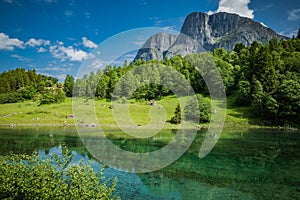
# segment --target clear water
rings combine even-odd
[[[158,171],[144,174],[135,174],[123,172],[106,167],[104,175],[108,178],[118,176],[118,182],[116,192],[123,199],[299,199],[300,195],[300,133],[274,130],[251,129],[249,130],[225,130],[211,153],[203,159],[199,159],[197,155],[205,132],[199,132],[197,137],[187,152],[179,159],[169,166]],[[42,155],[47,155],[54,152],[59,152],[59,147],[63,144],[67,145],[74,155],[74,162],[91,157],[83,145],[75,130],[70,129],[22,128],[15,127],[10,129],[0,129],[0,154],[17,153],[31,153],[36,150]],[[136,152],[152,151],[165,145],[165,143],[151,140],[113,139],[113,143],[124,149]],[[102,163],[94,162],[95,167],[99,167]]]

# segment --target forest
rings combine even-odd
[[[69,97],[76,96],[88,98],[109,99],[114,98],[113,94],[115,90],[120,96],[129,97],[138,101],[161,99],[166,96],[173,94],[172,90],[162,85],[152,83],[158,80],[166,82],[171,81],[172,73],[164,68],[158,68],[154,66],[158,64],[169,66],[181,74],[190,84],[195,92],[201,96],[208,97],[209,92],[205,82],[202,77],[206,74],[211,72],[203,70],[204,74],[200,74],[190,60],[201,60],[210,57],[214,62],[221,75],[227,96],[233,96],[235,99],[234,106],[247,106],[251,108],[251,115],[261,120],[264,125],[293,125],[298,126],[300,119],[300,70],[300,38],[297,37],[286,41],[271,40],[265,45],[255,42],[248,46],[241,44],[237,44],[233,50],[228,52],[223,49],[216,49],[212,52],[189,55],[185,57],[177,56],[160,61],[154,60],[147,62],[140,60],[128,63],[126,60],[122,66],[106,66],[104,69],[93,72],[75,80],[73,76],[68,75],[63,83],[59,83],[56,78],[46,76],[38,74],[33,70],[18,69],[4,72],[0,75],[0,81],[2,84],[0,88],[0,103],[9,103],[31,99],[38,101],[40,105],[59,102],[63,101],[65,96]],[[150,78],[143,69],[138,67],[145,64],[153,67]],[[184,87],[184,85],[178,84],[172,86],[176,88]],[[132,71],[138,71],[138,76],[133,74]],[[144,84],[139,85],[140,81]],[[121,83],[117,83],[122,79]]]
[[[4,72],[0,74],[0,80],[1,84],[0,89],[0,103],[13,103],[32,99],[39,102],[39,105],[46,104],[54,103],[58,103],[64,101],[65,95],[63,91],[63,85],[60,83],[58,83],[58,79],[50,76],[40,75],[42,74],[37,74],[35,69],[26,71],[25,69],[21,68],[17,68],[17,69]]]

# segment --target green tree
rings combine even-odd
[[[115,190],[117,179],[115,179],[110,186],[104,179],[102,169],[98,173],[89,165],[82,162],[72,165],[70,164],[73,158],[72,154],[65,148],[62,148],[62,157],[61,157],[54,153],[50,158],[44,159],[36,154],[31,156],[22,154],[18,155],[14,154],[0,157],[0,199],[50,199],[115,199],[112,193]]]
[[[178,104],[175,110],[174,115],[171,119],[170,122],[174,124],[180,124],[181,122],[181,109],[180,104]]]
[[[197,94],[196,97],[198,98],[192,98],[188,100],[185,107],[184,108],[184,116],[185,120],[197,122],[197,120],[200,120],[200,122],[208,122],[210,119],[211,109],[210,100],[205,99],[201,94]],[[200,109],[197,109],[197,103],[199,107],[198,108]],[[196,111],[195,109],[196,107]],[[196,102],[197,101],[199,102]]]
[[[65,92],[67,97],[72,97],[74,86],[74,78],[73,76],[68,74],[65,79],[64,84],[64,92]]]
[[[108,91],[109,77],[106,75],[104,74],[100,76],[96,90],[96,97],[100,98],[103,99],[101,98],[105,98],[109,95],[107,95]]]
[[[55,103],[60,103],[65,101],[66,94],[65,96],[65,94],[61,88],[57,88],[55,91]]]
[[[36,93],[36,91],[34,87],[32,86],[29,86],[21,88],[16,92],[20,95],[19,96],[27,100],[29,100],[33,98]]]
[[[251,99],[251,86],[249,82],[250,81],[239,81],[238,86],[238,93],[237,93],[238,95],[236,101],[237,104],[240,105],[250,105]]]
[[[256,77],[261,83],[265,92],[270,94],[275,93],[279,83],[278,80],[278,73],[275,68],[272,61],[272,56],[269,50],[268,46],[262,46],[259,50],[254,64],[253,66],[254,74]]]
[[[263,88],[260,82],[256,79],[254,79],[253,82],[254,82],[252,96],[252,105],[254,112],[258,114],[261,118],[262,120],[263,116],[263,106],[265,95],[263,91]]]
[[[279,119],[281,123],[290,123],[299,124],[300,118],[299,114],[300,112],[300,75],[296,75],[288,74],[286,78],[279,87],[277,95],[277,97],[279,105]]]
[[[50,104],[55,103],[56,101],[53,91],[51,89],[47,89],[41,96],[39,101],[39,105]]]

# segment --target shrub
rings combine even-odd
[[[116,178],[109,187],[107,186],[102,175],[103,170],[100,170],[100,172],[96,173],[91,166],[82,162],[78,164],[70,164],[73,158],[69,151],[65,148],[62,148],[63,156],[61,157],[55,154],[49,158],[43,159],[35,153],[32,155],[18,155],[12,154],[8,156],[0,156],[0,199],[110,199],[117,198],[111,195],[116,186]]]

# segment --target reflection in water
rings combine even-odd
[[[227,130],[223,132],[221,137],[211,153],[203,159],[199,159],[198,154],[206,132],[199,132],[194,142],[186,153],[171,165],[158,171],[144,174],[137,174],[122,172],[108,167],[103,171],[106,178],[118,176],[118,182],[116,192],[124,199],[297,199],[300,195],[300,157],[299,153],[300,147],[300,134],[294,132],[290,133],[275,131],[254,130],[238,131]],[[70,129],[15,129],[0,129],[0,150],[2,155],[12,152],[17,153],[31,153],[36,150],[45,157],[52,153],[60,153],[60,145],[65,144],[74,155],[73,164],[77,163],[82,159],[86,161],[92,157],[85,148],[74,130]],[[149,152],[154,151],[166,145],[169,141],[161,135],[155,139],[135,140],[131,138],[112,139],[114,144],[125,150],[135,152]],[[94,169],[99,169],[102,165],[94,160],[91,164]],[[126,161],[120,159],[120,163]],[[151,159],[148,164],[151,165]]]

